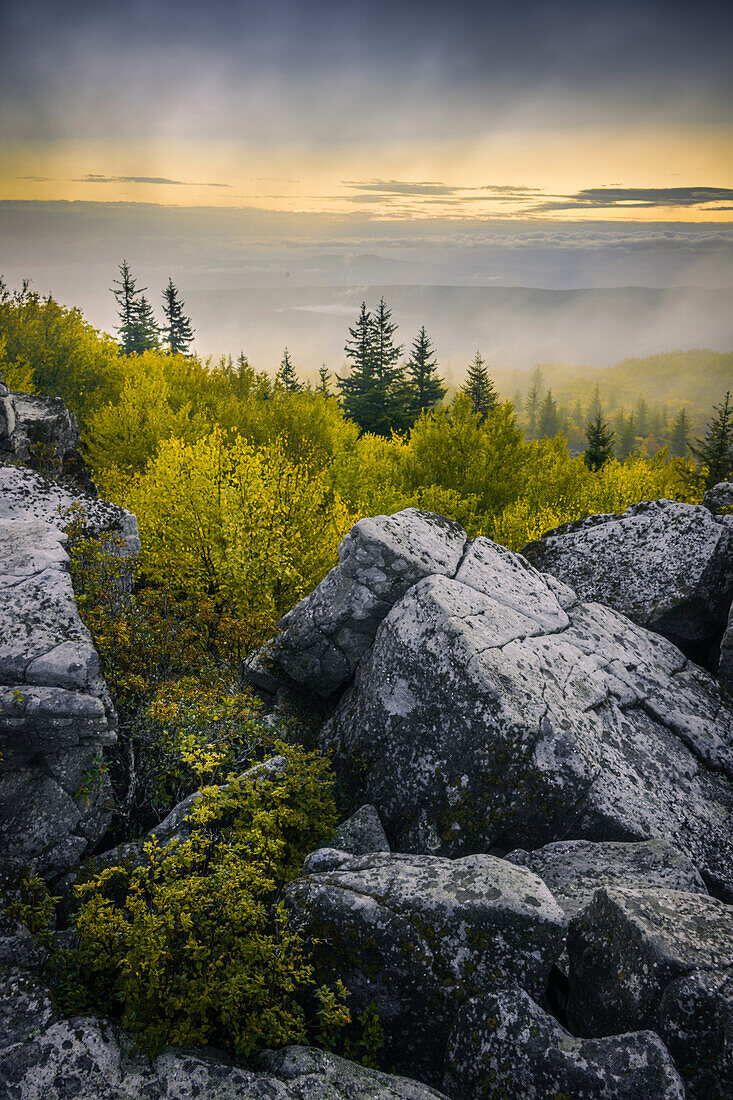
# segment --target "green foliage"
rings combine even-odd
[[[482,419],[499,404],[499,400],[492,380],[489,375],[487,365],[478,350],[468,368],[466,379],[461,392],[469,398],[471,413],[479,415]]]
[[[16,877],[4,878],[0,885],[0,909],[4,917],[24,925],[29,931],[39,946],[53,947],[52,931],[55,923],[55,907],[58,900],[51,895],[45,882],[36,872],[25,871]]]
[[[232,780],[223,788],[204,788],[192,811],[190,834],[162,848],[150,842],[142,868],[108,868],[80,888],[81,904],[75,920],[79,946],[66,964],[65,1005],[69,1011],[101,1011],[119,1020],[143,1049],[153,1052],[168,1044],[214,1044],[247,1056],[267,1047],[307,1041],[309,1031],[329,1035],[350,1020],[343,1001],[343,987],[317,991],[318,1010],[309,1020],[306,1006],[315,982],[306,945],[289,925],[278,892],[297,872],[306,853],[325,839],[335,822],[332,776],[324,759],[283,745],[277,747],[289,760],[285,775],[253,783]]]
[[[406,376],[409,393],[409,412],[413,420],[427,410],[435,407],[445,396],[447,388],[437,373],[437,363],[434,348],[424,326],[422,326],[414,341],[406,368]]]
[[[704,438],[695,440],[695,445],[688,445],[703,467],[706,489],[733,476],[733,405],[730,391],[727,391],[721,404],[714,406],[715,415],[708,424]]]
[[[586,427],[587,446],[584,455],[586,466],[595,471],[600,469],[604,463],[613,457],[614,432],[608,427],[599,408],[594,419]]]
[[[289,352],[286,346],[275,381],[277,385],[281,386],[286,393],[297,393],[301,391],[303,387],[299,380]]]
[[[113,282],[118,289],[111,288],[118,305],[119,323],[120,351],[124,357],[159,348],[159,329],[153,314],[152,307],[144,293],[147,288],[138,288],[127,261],[123,260],[119,267],[121,278]]]
[[[162,331],[163,339],[171,355],[180,354],[186,356],[190,355],[190,350],[193,339],[193,330],[191,326],[191,320],[184,312],[184,304],[180,298],[179,293],[171,277],[163,291],[163,310],[166,322]]]

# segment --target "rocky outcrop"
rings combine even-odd
[[[733,899],[733,712],[714,681],[667,641],[599,604],[578,602],[566,586],[550,583],[523,559],[484,539],[476,539],[467,550],[455,578],[432,576],[419,581],[385,617],[351,687],[342,699],[321,735],[354,805],[369,799],[377,808],[393,849],[456,856],[472,851],[533,849],[565,837],[598,841],[635,841],[666,837],[689,858],[716,890]]]
[[[450,1037],[443,1086],[448,1095],[463,1100],[504,1100],[508,1097],[517,1098],[585,1097],[601,1100],[685,1100],[685,1087],[660,1037],[650,1030],[591,1040],[575,1038],[521,990],[495,992],[467,1003],[459,1012]]]
[[[63,527],[74,513],[89,534],[109,537],[113,553],[132,556],[140,548],[134,516],[85,492],[17,464],[0,467],[0,868],[24,863],[48,875],[58,875],[78,861],[103,834],[112,816],[111,793],[103,762],[103,749],[115,740],[116,716],[99,671],[99,662],[90,635],[79,616],[73,592]],[[15,420],[10,439],[17,441],[25,430],[20,395],[12,395]],[[58,428],[59,449],[76,440]]]
[[[728,481],[719,483],[706,491],[703,497],[703,505],[716,515],[723,515],[733,513],[733,482]]]
[[[431,1082],[439,1082],[444,1050],[453,1016],[462,1003],[477,992],[516,984],[540,997],[547,983],[550,967],[563,946],[565,918],[543,883],[532,872],[485,854],[454,860],[423,856],[377,854],[353,858],[336,869],[301,878],[288,887],[284,898],[294,924],[314,945],[314,959],[320,981],[341,977],[350,993],[349,1006],[354,1018],[374,1003],[386,1038],[385,1063]]]
[[[721,684],[729,693],[733,695],[733,606],[732,604],[723,638],[721,642],[717,676]]]
[[[702,663],[706,663],[723,630],[733,594],[733,528],[705,507],[663,500],[636,504],[621,515],[595,515],[557,528],[524,548],[523,553],[533,565],[570,585],[582,600],[600,602],[624,614],[635,622],[666,637]]]
[[[658,888],[708,894],[697,868],[667,840],[657,839],[639,843],[574,841],[555,842],[531,852],[517,850],[504,857],[509,861],[529,868],[545,882],[568,919],[573,917],[592,900],[596,890],[602,887]]]
[[[265,1070],[253,1071],[212,1050],[167,1050],[153,1061],[135,1052],[126,1036],[106,1021],[84,1016],[47,1022],[45,1005],[40,996],[29,990],[25,995],[26,1013],[16,1008],[15,1041],[0,1050],[0,1090],[8,1100],[132,1100],[262,1100],[446,1100],[440,1093],[418,1082],[370,1070],[324,1051],[294,1046],[265,1056]]]
[[[569,1020],[579,1035],[600,1036],[638,1028],[652,1028],[663,1036],[676,1063],[697,1083],[690,1094],[698,1097],[725,1096],[733,1089],[733,1062],[729,1030],[733,1015],[733,908],[712,898],[675,890],[600,889],[590,904],[572,920],[567,942],[570,964]],[[705,1092],[705,1081],[714,1081],[717,1091]]]
[[[442,517],[412,508],[388,517],[382,516],[360,520],[345,537],[338,549],[340,564],[332,570],[314,592],[299,603],[280,622],[280,632],[271,649],[270,660],[298,683],[326,697],[350,680],[360,660],[372,643],[378,626],[392,606],[421,578],[435,574],[453,575],[461,559],[467,536],[458,525]]]
[[[331,847],[357,855],[378,852],[390,852],[390,847],[384,829],[374,806],[366,804],[362,806],[351,816],[336,828],[330,843]]]
[[[93,488],[91,480],[78,450],[78,430],[76,418],[61,399],[9,391],[0,373],[0,463],[7,461],[19,462],[54,476],[68,475],[82,481],[88,489]]]

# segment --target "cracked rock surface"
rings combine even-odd
[[[354,680],[322,732],[322,747],[335,750],[334,763],[354,806],[367,800],[376,806],[393,850],[457,856],[473,851],[531,849],[568,837],[597,841],[670,840],[723,896],[733,897],[733,710],[714,680],[667,641],[601,604],[579,602],[565,585],[550,582],[522,558],[480,537],[469,545],[455,578],[437,574],[417,582],[384,618]]]
[[[662,500],[636,504],[620,515],[595,515],[560,527],[525,547],[523,553],[535,566],[569,584],[582,600],[600,602],[621,612],[635,622],[665,636],[683,648],[693,646],[697,651],[721,636],[733,595],[733,527],[706,507]]]
[[[385,1062],[437,1085],[451,1020],[462,1003],[477,992],[516,983],[539,997],[546,986],[551,965],[562,949],[566,924],[564,915],[541,880],[528,870],[486,854],[452,860],[421,855],[373,854],[342,862],[339,867],[299,879],[286,889],[285,901],[294,923],[314,944],[314,958],[321,981],[341,977],[350,992],[349,1009],[357,1017],[373,1001],[386,1036]]]
[[[449,1042],[443,1086],[449,1095],[464,1100],[503,1100],[507,1097],[538,1100],[555,1096],[584,1100],[685,1100],[685,1087],[662,1040],[653,1031],[641,1031],[593,1040],[575,1038],[521,990],[492,993],[467,1003],[458,1013]]]
[[[0,754],[0,867],[27,864],[46,875],[58,875],[77,862],[106,829],[111,817],[111,790],[100,765],[102,749],[115,740],[116,716],[100,673],[98,655],[77,611],[66,552],[63,515],[76,500],[85,507],[90,534],[110,533],[121,540],[117,552],[134,555],[139,548],[136,523],[131,514],[22,466],[0,466]]]
[[[568,1014],[571,1025],[578,1034],[593,1036],[613,1034],[627,1029],[652,1028],[664,1038],[678,1066],[691,1078],[691,1095],[703,1098],[728,1095],[733,1083],[733,1060],[730,1041],[733,1015],[733,908],[715,899],[674,889],[598,889],[592,901],[571,922],[567,943],[570,965]],[[705,1090],[712,1080],[715,1091]]]

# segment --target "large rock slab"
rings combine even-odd
[[[390,847],[376,808],[366,803],[336,828],[330,842],[330,847],[357,855],[362,855],[375,852],[390,852]]]
[[[338,550],[340,562],[311,594],[284,616],[280,623],[280,632],[268,653],[268,659],[298,683],[326,697],[350,680],[359,662],[372,643],[378,626],[393,605],[419,580],[433,574],[453,575],[458,567],[467,539],[466,533],[455,523],[443,517],[411,508],[390,516],[379,516],[360,520],[344,538]]]
[[[562,841],[553,843],[531,852],[517,850],[504,857],[509,861],[529,868],[543,880],[569,920],[591,901],[597,889],[602,887],[659,888],[707,894],[707,889],[696,867],[667,840],[656,839],[643,842],[630,843],[620,842]]]
[[[87,533],[113,538],[114,552],[128,557],[139,550],[136,522],[130,513],[21,466],[0,466],[0,867],[27,864],[47,875],[58,875],[78,861],[106,830],[112,815],[111,789],[103,764],[103,748],[115,741],[117,719],[99,669],[98,655],[76,607],[63,528],[75,503],[83,508]]]
[[[350,992],[349,1007],[356,1017],[374,1002],[386,1037],[385,1062],[434,1084],[440,1078],[443,1051],[456,1009],[476,992],[516,984],[539,996],[543,993],[552,964],[563,947],[565,918],[544,884],[532,872],[484,854],[453,860],[434,857],[379,854],[354,858],[340,868],[299,879],[286,889],[285,900],[293,922],[314,945],[314,961],[320,981],[341,977]]]
[[[718,1080],[727,1074],[727,1084],[731,1085],[731,1034],[725,1022],[732,1020],[733,908],[712,898],[676,890],[599,889],[590,904],[571,921],[567,944],[570,963],[568,1014],[570,1023],[580,1035],[599,1036],[639,1028],[651,1028],[663,1035],[678,1066],[699,1083],[705,1070]],[[701,1091],[700,1096],[718,1095]],[[721,1096],[727,1092],[719,1085]]]
[[[716,515],[721,515],[733,513],[733,482],[721,482],[712,487],[705,492],[703,499],[703,505]]]
[[[733,604],[732,604],[724,634],[721,642],[717,676],[721,684],[729,693],[733,695]]]
[[[78,427],[74,414],[69,410],[61,399],[9,391],[0,374],[0,460],[5,457],[60,474],[63,470],[66,458],[75,452],[78,445]]]
[[[567,588],[551,585],[522,558],[479,538],[465,555],[461,571],[472,558],[471,586],[457,579],[434,575],[415,584],[381,623],[373,645],[322,733],[322,747],[333,751],[335,767],[354,806],[368,800],[376,806],[393,849],[456,856],[472,851],[533,849],[562,838],[628,842],[666,837],[696,865],[706,882],[733,899],[733,710],[713,679],[666,640],[600,604],[576,602]]]
[[[289,1047],[265,1057],[266,1072],[256,1072],[213,1050],[168,1050],[152,1060],[135,1052],[128,1037],[106,1021],[90,1017],[77,1017],[49,1022],[36,1034],[26,1035],[28,1022],[33,1022],[32,1009],[27,1021],[18,1019],[18,1041],[0,1052],[0,1089],[5,1100],[189,1100],[333,1100],[446,1100],[441,1094],[420,1083],[370,1070],[331,1054],[309,1048]]]
[[[525,547],[523,553],[535,566],[569,584],[582,600],[601,602],[625,614],[635,622],[661,634],[696,656],[704,658],[706,649],[720,637],[733,596],[733,530],[704,507],[663,500],[636,504],[621,515],[596,515],[560,527]]]
[[[469,1001],[458,1013],[449,1042],[442,1088],[457,1100],[504,1100],[508,1097],[525,1098],[577,1097],[597,1100],[685,1100],[685,1088],[671,1058],[659,1036],[648,1030],[599,1039],[576,1039],[521,990],[494,993]]]

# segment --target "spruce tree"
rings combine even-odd
[[[343,376],[336,376],[342,407],[345,414],[364,429],[369,421],[367,410],[374,369],[374,338],[372,318],[363,301],[356,325],[348,329],[351,339],[346,341],[345,350],[350,367],[349,373]]]
[[[528,439],[534,439],[537,435],[537,427],[540,407],[544,385],[543,375],[541,369],[538,364],[533,371],[531,384],[526,401],[525,408],[527,416],[527,430],[526,434]]]
[[[686,412],[686,407],[680,409],[674,420],[670,431],[669,444],[670,453],[676,457],[685,457],[688,453],[688,445],[690,437],[690,422]]]
[[[326,368],[324,362],[319,370],[319,380],[315,391],[327,397],[330,393],[330,387],[331,373]]]
[[[135,352],[138,302],[142,290],[138,290],[129,265],[124,259],[119,266],[121,278],[112,281],[118,289],[110,288],[117,302],[119,319],[120,323],[117,328],[120,340],[120,351],[125,355],[130,355]]]
[[[168,347],[171,354],[189,355],[193,337],[193,330],[191,326],[191,319],[184,314],[184,304],[180,298],[178,290],[169,276],[169,281],[163,292],[163,307],[166,323],[162,330],[165,343]]]
[[[614,433],[604,419],[599,409],[595,418],[586,426],[585,433],[587,441],[587,446],[583,456],[586,466],[593,471],[599,470],[605,463],[613,457]]]
[[[406,367],[407,386],[409,397],[409,410],[413,419],[417,418],[423,411],[434,407],[445,395],[447,388],[437,373],[437,363],[434,347],[423,325],[413,343],[410,358]]]
[[[119,267],[121,279],[113,281],[119,289],[111,289],[117,301],[120,323],[117,328],[120,338],[120,351],[125,355],[139,354],[146,350],[159,348],[159,330],[150,304],[143,294],[147,287],[138,288],[127,261],[123,260]]]
[[[630,413],[628,417],[622,418],[622,422],[620,426],[617,439],[616,450],[617,457],[621,459],[627,458],[636,450],[637,436],[636,420],[634,414]]]
[[[303,390],[303,386],[298,379],[296,372],[288,351],[287,346],[284,350],[283,357],[275,378],[276,385],[280,385],[284,389],[286,393],[298,393]]]
[[[460,391],[470,397],[472,413],[480,415],[481,423],[485,419],[488,413],[498,406],[499,399],[485,362],[478,350],[469,366],[465,383]]]
[[[718,483],[729,479],[733,474],[733,406],[729,390],[720,405],[713,406],[716,414],[708,424],[704,439],[696,439],[689,447],[693,454],[707,470],[705,485],[707,489]]]
[[[602,404],[600,396],[600,388],[598,383],[596,383],[591,400],[588,407],[587,414],[587,421],[594,421],[599,412],[602,412]]]
[[[545,437],[554,437],[560,429],[560,417],[557,404],[552,394],[551,390],[548,390],[541,404],[538,417],[538,435],[540,438]]]

